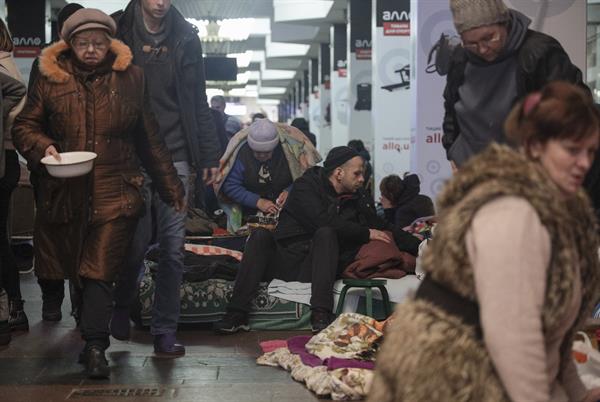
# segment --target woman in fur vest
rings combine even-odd
[[[166,147],[158,134],[158,126],[151,113],[142,70],[132,65],[132,53],[128,47],[113,38],[116,28],[114,21],[99,9],[81,9],[66,19],[61,34],[61,41],[45,49],[39,60],[40,72],[23,111],[17,118],[13,130],[15,145],[39,178],[37,208],[34,236],[36,275],[44,279],[69,279],[81,282],[82,302],[80,329],[86,345],[80,359],[91,378],[108,378],[109,370],[104,352],[109,345],[109,324],[112,308],[112,286],[125,257],[144,205],[140,190],[143,180],[140,169],[140,161],[152,178],[162,199],[181,211],[184,204],[184,191]],[[63,180],[51,177],[39,161],[45,156],[52,155],[59,159],[60,151],[92,151],[98,154],[92,174]]]
[[[514,107],[505,124],[506,135],[519,149],[495,144],[461,168],[438,198],[439,221],[434,238],[424,257],[423,267],[427,274],[414,299],[399,306],[378,357],[376,373],[369,401],[520,402],[591,402],[600,399],[600,389],[586,390],[578,377],[571,355],[574,332],[582,326],[599,296],[600,272],[595,218],[588,199],[581,187],[599,144],[600,117],[589,94],[570,84],[555,82],[528,96]]]

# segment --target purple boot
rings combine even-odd
[[[176,338],[175,333],[167,333],[169,334],[154,335],[154,350],[156,355],[160,357],[167,357],[171,358],[180,357],[185,355],[185,347],[181,344],[178,343]]]

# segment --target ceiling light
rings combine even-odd
[[[214,88],[208,88],[207,87],[206,92],[207,99],[211,99],[214,96],[219,95],[223,96],[224,95],[224,91],[220,89]]]
[[[263,18],[258,19],[254,18],[245,18],[214,20],[199,20],[187,17],[187,21],[198,28],[201,41],[210,42],[239,41],[247,40],[250,35],[265,35],[270,34],[270,23],[269,19]]]
[[[285,94],[287,90],[286,88],[272,87],[260,87],[258,91],[259,96],[262,95],[281,95]]]
[[[237,74],[237,79],[236,83],[239,84],[243,84],[245,85],[249,80],[249,72],[244,72],[246,73]]]
[[[265,51],[261,50],[259,51],[254,51],[252,55],[251,62],[259,62],[257,63],[265,62],[266,58],[265,53]]]
[[[271,35],[267,35],[266,42],[266,54],[267,58],[276,57],[293,57],[306,56],[309,50],[310,45],[302,44],[275,42],[271,42]]]
[[[257,99],[257,104],[262,105],[269,105],[276,106],[280,104],[280,100],[276,99],[266,99],[261,98]]]
[[[286,80],[293,79],[296,75],[296,71],[290,70],[266,70],[266,69],[261,72],[261,80]]]
[[[260,71],[250,70],[252,71],[247,71],[249,79],[250,80],[256,81],[260,79]]]
[[[274,14],[274,21],[276,22],[313,19],[325,19],[329,14],[334,4],[334,1],[322,0],[273,0]]]
[[[105,13],[110,14],[125,8],[129,2],[128,0],[77,0],[77,3],[81,4],[84,8],[94,8],[99,9]],[[73,3],[73,1],[67,1],[67,3]]]

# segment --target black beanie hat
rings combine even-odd
[[[61,32],[65,21],[73,14],[77,11],[84,8],[83,6],[77,3],[69,3],[62,8],[58,13],[57,18],[57,22],[58,32]]]
[[[331,149],[328,154],[324,163],[324,167],[326,171],[331,172],[336,168],[342,165],[351,159],[355,157],[360,156],[357,151],[347,146],[339,146]]]

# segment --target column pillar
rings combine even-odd
[[[316,137],[318,145],[320,142],[320,121],[322,117],[321,112],[319,85],[319,62],[318,58],[311,58],[309,61],[309,68],[308,72],[309,74],[307,82],[309,87],[308,104],[308,116],[307,120],[309,123],[309,129]]]
[[[331,113],[331,49],[329,43],[324,43],[320,45],[319,56],[319,90],[320,110],[321,118],[319,124],[319,129],[320,133],[317,145],[319,151],[324,158],[332,146]]]
[[[350,99],[349,104],[350,111],[349,126],[349,139],[361,139],[371,154],[373,149],[372,107],[372,32],[371,28],[372,0],[349,0],[348,47],[348,70]]]
[[[333,147],[347,144],[349,137],[349,84],[347,74],[347,33],[345,24],[334,24],[331,29],[332,60],[331,67],[331,113],[332,145]]]

